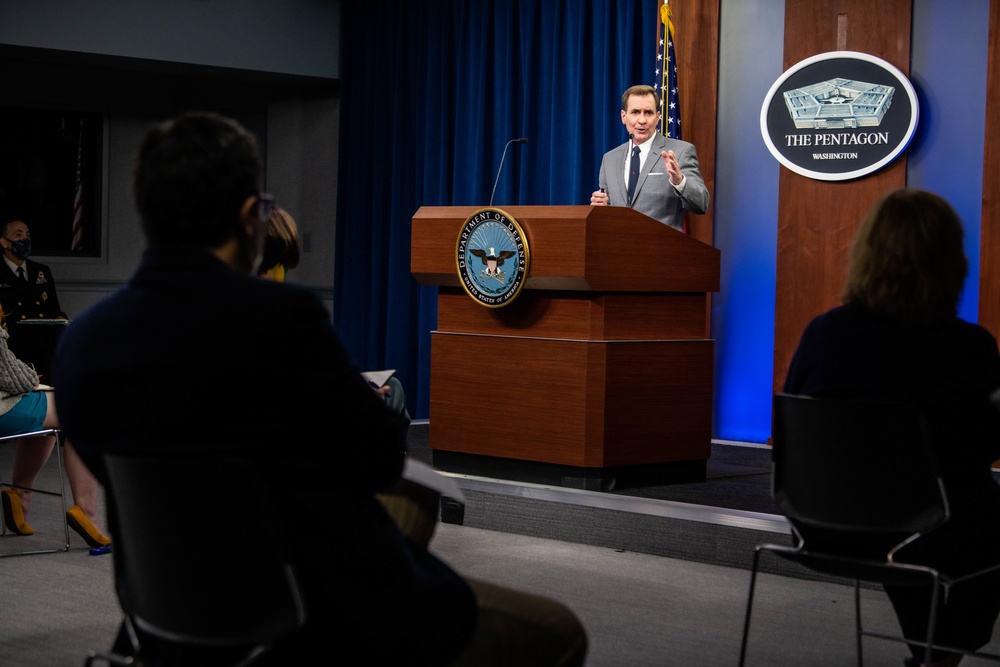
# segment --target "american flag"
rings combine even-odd
[[[77,252],[83,250],[83,223],[82,219],[83,201],[83,190],[81,169],[82,163],[83,123],[82,117],[80,120],[80,128],[78,140],[78,153],[75,174],[73,215],[72,228],[72,251]]]
[[[674,27],[672,21],[672,13],[667,0],[657,0],[661,3],[659,7],[658,32],[658,45],[654,88],[660,96],[661,111],[660,132],[670,138],[681,139],[681,127],[680,108],[678,95],[676,62],[674,46]]]

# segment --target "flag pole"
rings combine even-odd
[[[79,124],[78,151],[75,174],[73,211],[72,224],[72,239],[71,248],[73,252],[79,252],[83,250],[83,223],[82,219],[83,199],[82,170],[82,151],[84,123],[82,116]]]
[[[675,32],[669,0],[661,0],[658,13],[658,49],[657,62],[659,78],[657,86],[661,96],[661,109],[660,130],[663,135],[677,139],[681,139],[681,123],[677,76],[676,58],[674,44]]]

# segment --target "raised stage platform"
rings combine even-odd
[[[712,447],[712,457],[707,461],[705,480],[596,491],[557,485],[505,479],[497,476],[445,472],[456,480],[466,497],[464,507],[446,498],[442,502],[442,522],[647,554],[749,569],[755,544],[763,542],[790,542],[790,526],[779,513],[771,497],[770,449],[765,446],[713,443]],[[427,445],[428,422],[415,421],[410,428],[410,455],[434,466],[434,453]],[[765,566],[765,571],[817,578],[782,563]]]

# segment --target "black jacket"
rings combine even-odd
[[[301,641],[283,648],[291,652],[342,645],[362,646],[371,664],[430,664],[458,651],[470,635],[475,623],[475,600],[466,583],[430,553],[409,543],[373,495],[400,477],[406,441],[396,419],[361,377],[333,327],[327,310],[312,292],[296,286],[239,274],[206,252],[149,249],[128,286],[89,309],[67,326],[56,355],[57,407],[65,434],[96,473],[101,452],[170,451],[195,448],[242,452],[258,462],[270,484],[282,526],[264,526],[237,548],[251,548],[256,539],[287,540],[306,596],[308,619]],[[177,493],[197,493],[178,480]],[[182,526],[172,526],[184,551]],[[247,595],[253,595],[253,582],[247,582]],[[290,653],[287,664],[297,664]]]

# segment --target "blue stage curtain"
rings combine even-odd
[[[334,301],[334,322],[361,369],[396,368],[407,393],[409,411],[417,419],[429,416],[430,331],[436,327],[436,288],[419,286],[410,274],[410,229],[412,215],[423,205],[488,205],[505,144],[512,138],[526,137],[529,143],[509,147],[494,200],[494,206],[587,204],[596,184],[602,154],[628,138],[620,119],[620,94],[630,85],[655,82],[657,0],[353,0],[342,2],[341,117]],[[485,374],[530,372],[510,360],[478,360]]]

